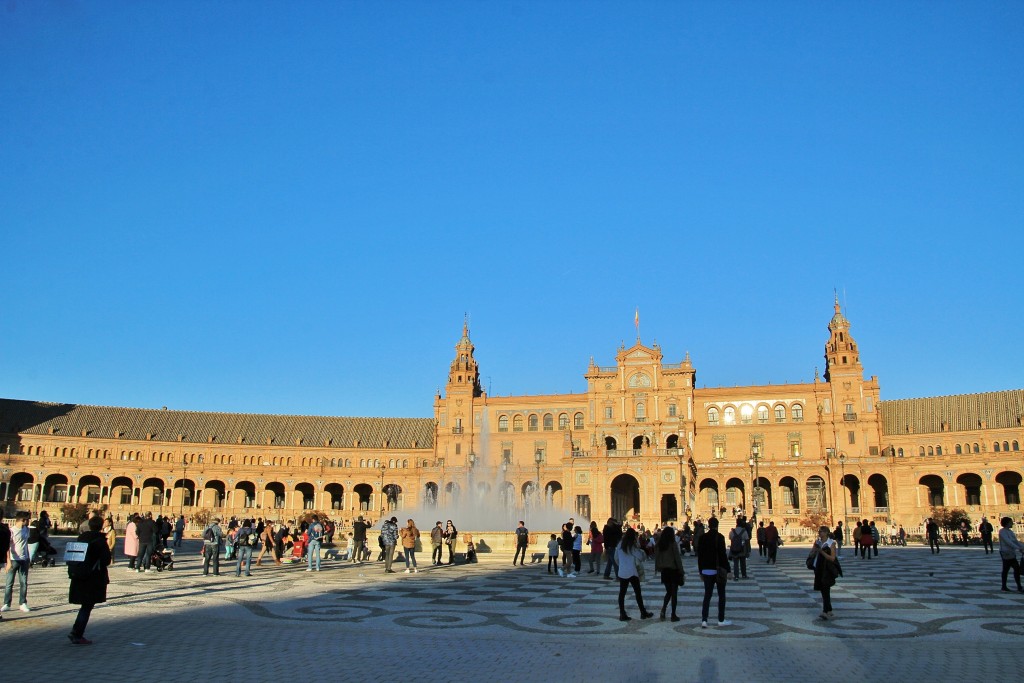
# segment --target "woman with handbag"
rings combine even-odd
[[[822,612],[818,617],[823,620],[828,620],[834,618],[830,596],[831,587],[836,583],[836,578],[841,572],[836,558],[837,546],[836,541],[830,537],[828,526],[821,526],[815,543],[808,558],[808,564],[812,564],[813,559],[814,579],[813,589],[822,593]]]
[[[457,543],[457,529],[450,518],[447,522],[445,530],[443,533],[443,538],[448,551],[448,559],[447,564],[452,565],[454,561],[454,555]]]
[[[661,580],[666,589],[660,614],[660,619],[665,620],[667,607],[671,602],[671,621],[676,622],[680,620],[676,613],[678,598],[678,587],[684,583],[684,570],[679,545],[676,541],[675,532],[672,527],[664,527],[657,541],[655,552],[655,571],[661,573]]]
[[[730,626],[732,622],[725,619],[726,594],[725,589],[730,567],[724,536],[718,532],[719,520],[712,516],[708,521],[708,530],[700,536],[696,550],[699,571],[704,584],[705,592],[702,608],[702,628],[707,628],[709,610],[712,594],[716,589],[718,594],[718,627]]]
[[[400,535],[404,553],[406,566],[405,574],[418,572],[415,554],[417,549],[416,546],[419,541],[420,533],[413,519],[407,519],[407,527],[400,529]]]
[[[625,609],[624,602],[627,588],[632,585],[642,619],[647,619],[653,617],[653,613],[647,611],[644,606],[642,597],[641,586],[644,571],[643,564],[645,560],[645,555],[638,545],[637,531],[629,527],[624,533],[622,541],[615,553],[617,565],[617,575],[620,582],[618,604],[620,614],[619,621],[627,621],[631,620]]]

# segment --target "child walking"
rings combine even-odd
[[[548,544],[548,563],[547,570],[549,574],[554,572],[554,570],[558,568],[559,544],[556,534],[552,533]]]

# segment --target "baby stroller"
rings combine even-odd
[[[31,566],[47,567],[48,566],[55,566],[57,552],[45,537],[40,536],[38,546],[32,558]]]
[[[174,559],[173,558],[173,550],[168,548],[160,548],[152,553],[149,564],[159,572],[165,569],[169,570],[173,570]]]

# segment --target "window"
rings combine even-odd
[[[855,444],[855,432],[853,431],[848,431],[848,443],[851,444]]]
[[[749,405],[743,405],[741,408],[741,420],[742,424],[750,424],[752,421],[753,412],[753,408]]]
[[[546,431],[553,431],[553,415],[549,414],[545,414],[543,418],[543,429]]]
[[[584,428],[584,418],[583,413],[576,413],[574,416],[574,429],[580,430]]]
[[[732,407],[726,407],[724,413],[724,423],[727,425],[735,425],[735,409]]]
[[[778,405],[774,407],[775,421],[778,423],[784,423],[786,420],[786,410],[784,405]]]
[[[606,421],[609,421],[613,419],[613,408],[610,406],[606,406],[604,410],[604,416]]]
[[[802,422],[804,418],[803,408],[802,405],[796,404],[792,408],[793,420],[796,422]]]
[[[1009,445],[1007,441],[1004,441],[1003,444],[1003,451],[1009,451]]]
[[[509,424],[508,416],[503,415],[499,417],[498,424],[498,432],[507,432]]]
[[[719,412],[717,408],[710,408],[708,411],[708,421],[710,425],[719,425]]]
[[[714,455],[715,459],[719,460],[723,460],[725,457],[725,444],[714,444]]]
[[[1000,444],[997,440],[993,445],[993,451],[996,452],[1000,452]]]
[[[955,454],[960,455],[962,454],[962,447],[959,443],[955,445]]]
[[[538,431],[539,421],[537,415],[531,414],[528,419],[528,431]]]
[[[675,403],[670,403],[668,407],[668,411],[669,417],[677,417],[677,407]]]
[[[799,458],[801,454],[801,445],[800,441],[796,440],[791,440],[789,444],[789,455],[793,458]]]
[[[919,456],[925,456],[926,453],[925,448],[924,446],[920,446],[919,449]]]
[[[942,447],[941,445],[936,447],[936,455],[940,456],[943,454],[942,451]]]
[[[646,410],[644,402],[638,402],[636,405],[636,417],[637,421],[644,421],[646,418]]]
[[[1019,450],[1019,446],[1018,441],[1014,440],[1012,443],[1012,449],[1013,451],[1017,451]]]
[[[523,432],[523,423],[524,421],[522,415],[516,415],[513,419],[513,432]]]
[[[762,405],[757,408],[757,415],[758,423],[764,424],[769,422],[769,411],[767,407]]]
[[[560,431],[564,431],[568,429],[569,419],[567,413],[560,413],[558,419],[558,427]]]
[[[977,453],[976,454],[980,452],[979,445],[978,443],[974,443],[973,446],[973,453]]]

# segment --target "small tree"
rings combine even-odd
[[[213,515],[212,511],[206,508],[204,508],[193,511],[191,516],[194,523],[199,526],[204,527],[208,525]]]
[[[960,508],[932,507],[932,518],[941,529],[950,532],[958,532],[962,522],[967,522],[969,528],[971,524],[970,517],[966,511]]]
[[[63,523],[76,530],[87,520],[90,515],[89,505],[85,503],[65,503],[60,509]]]
[[[799,522],[800,526],[809,529],[812,533],[817,534],[818,530],[821,526],[830,526],[831,517],[829,511],[821,508],[816,510],[808,510],[804,517]]]

